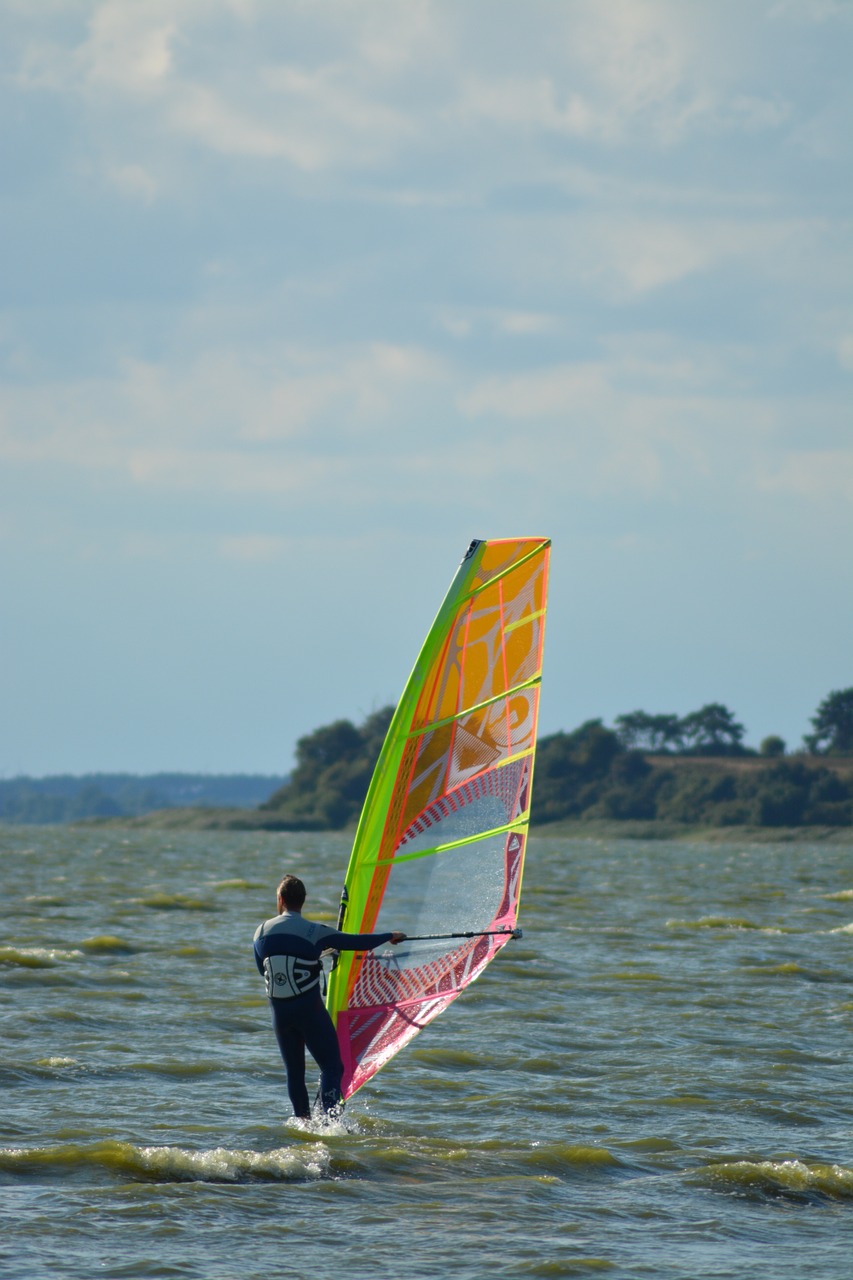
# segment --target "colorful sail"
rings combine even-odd
[[[344,1065],[344,1097],[350,1096],[473,981],[511,937],[516,924],[528,824],[541,676],[550,541],[540,538],[472,542],[431,629],[393,717],[365,801],[346,876],[339,927],[353,933],[399,929],[423,939],[365,953],[342,952],[330,978],[327,1005],[337,1029]]]

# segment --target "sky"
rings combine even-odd
[[[304,0],[0,0],[0,776],[123,771],[287,772],[298,738],[341,716],[357,721],[396,699],[470,538],[550,536],[553,546],[540,734],[638,709],[683,714],[716,700],[734,711],[751,746],[776,733],[795,748],[827,693],[853,685],[853,164],[853,3],[834,0]]]

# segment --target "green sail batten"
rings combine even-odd
[[[510,696],[541,684],[541,676],[538,675],[502,691],[493,697],[471,705],[451,715],[416,728],[410,731],[406,737],[409,741],[444,727],[478,711],[506,700]],[[521,752],[502,760],[501,765],[507,764],[530,752]]]
[[[551,545],[551,539],[544,539],[528,552],[512,563],[510,571],[514,571],[522,567]],[[505,567],[470,592],[467,599],[473,598],[481,592],[491,586],[505,576],[508,571]],[[462,596],[458,603],[464,603],[466,597]]]
[[[506,635],[517,630],[524,626],[530,625],[533,622],[545,616],[545,610],[537,610],[514,622],[506,624],[504,629]]]
[[[357,877],[368,870],[372,873],[376,867],[398,865],[442,853],[448,852],[518,830],[522,831],[526,829],[529,819],[529,811],[526,811],[510,823],[501,825],[473,836],[462,837],[453,841],[408,853],[397,852],[392,858],[363,860],[355,873]]]

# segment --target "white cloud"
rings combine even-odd
[[[626,220],[620,223],[603,224],[593,234],[593,240],[598,242],[591,274],[603,276],[604,280],[627,286],[632,293],[639,294],[676,282],[705,269],[721,255],[720,237],[715,241],[707,236],[707,229],[657,221],[644,224]]]
[[[796,24],[820,23],[841,18],[850,20],[851,12],[848,0],[774,0],[768,10],[768,16],[789,18]]]
[[[795,493],[819,506],[853,491],[853,448],[813,449],[816,430],[838,414],[834,403],[805,399],[796,403],[777,391],[755,391],[750,376],[751,352],[734,347],[709,353],[700,345],[682,343],[662,335],[623,336],[600,360],[563,364],[474,380],[457,394],[457,410],[493,442],[512,431],[516,440],[524,439],[544,492],[677,498],[683,502],[691,493],[702,506],[717,491],[728,505],[736,496]],[[793,451],[792,440],[803,442]]]
[[[707,6],[678,4],[667,0],[577,0],[571,5],[549,11],[550,20],[532,47],[520,31],[512,72],[501,72],[485,58],[476,59],[476,66],[463,72],[453,116],[464,123],[484,122],[506,132],[594,141],[613,148],[628,142],[645,150],[673,147],[692,133],[748,130],[756,132],[778,128],[791,115],[791,105],[776,88],[769,94],[741,88],[743,57],[732,39],[722,40]]]
[[[254,87],[242,82],[236,94],[233,88],[186,81],[175,86],[162,105],[170,130],[224,155],[263,160],[285,160],[304,172],[371,166],[393,153],[412,132],[404,112],[373,100],[360,84],[348,84],[344,69],[332,66],[310,71],[293,66],[282,65],[263,68]]]
[[[582,17],[572,32],[585,70],[600,91],[601,132],[611,136],[621,131],[629,120],[672,100],[684,86],[693,60],[689,33],[690,24],[674,6],[644,0],[612,0],[606,6],[587,0],[581,7]]]
[[[0,457],[8,466],[59,465],[96,475],[107,473],[146,488],[181,488],[227,492],[308,494],[321,490],[359,456],[369,463],[378,448],[411,419],[411,407],[433,394],[447,376],[440,362],[422,349],[379,343],[341,349],[274,347],[262,352],[209,351],[175,367],[126,360],[112,377],[48,386],[8,386],[0,391]]]
[[[539,336],[559,331],[560,321],[556,315],[543,312],[521,311],[484,308],[467,308],[464,313],[458,310],[443,312],[438,318],[439,325],[454,338],[465,339],[477,331],[523,338]]]
[[[338,492],[337,476],[347,468],[341,460],[324,456],[306,457],[291,453],[272,457],[243,450],[161,448],[155,449],[135,448],[128,454],[127,467],[130,479],[146,489],[173,490],[225,495],[273,495],[300,499],[300,505],[310,501],[310,495],[331,488]]]
[[[812,501],[850,491],[850,452],[814,451],[813,421],[825,421],[832,407],[752,389],[749,352],[680,341],[662,333],[613,337],[600,357],[482,375],[440,359],[422,347],[375,343],[327,349],[276,345],[250,352],[215,348],[171,365],[126,360],[111,377],[40,386],[7,386],[0,393],[0,455],[7,475],[60,468],[96,485],[148,495],[178,493],[286,499],[288,509],[333,510],[336,503],[381,502],[389,495],[434,493],[449,502],[462,497],[473,479],[502,486],[527,472],[558,506],[566,492],[651,496],[706,491],[709,485],[755,493],[797,492]],[[268,547],[230,547],[231,556],[273,554]],[[484,310],[480,320],[505,323],[513,317]],[[794,439],[806,447],[791,454]]]
[[[266,412],[243,427],[240,435],[249,440],[272,440],[311,428],[319,419],[334,417],[341,435],[358,434],[362,441],[395,414],[418,389],[443,380],[445,376],[441,363],[423,349],[377,343],[353,350],[333,352],[290,351],[288,375],[276,378],[270,389],[270,401]]]
[[[314,145],[305,139],[278,130],[267,120],[261,120],[225,101],[222,96],[210,88],[199,85],[184,85],[170,97],[166,110],[170,125],[176,132],[200,142],[211,149],[226,155],[251,157],[261,159],[287,159],[300,168],[308,170],[319,168],[324,159]]]
[[[458,402],[462,413],[469,417],[480,417],[486,414],[525,420],[579,413],[593,405],[598,405],[607,385],[603,368],[599,365],[567,364],[520,374],[487,378],[462,394]]]
[[[429,0],[407,0],[406,4],[388,3],[362,3],[350,7],[350,14],[357,24],[354,43],[365,63],[379,73],[387,75],[407,75],[427,62],[441,61],[447,54],[451,35],[452,17],[449,10]]]
[[[532,312],[509,311],[497,313],[495,318],[497,326],[500,330],[508,334],[523,335],[546,334],[558,326],[555,316]]]
[[[463,78],[457,109],[460,118],[484,119],[500,127],[616,143],[639,130],[653,130],[670,138],[696,110],[695,57],[690,20],[685,20],[684,10],[658,0],[611,0],[606,6],[593,0],[577,0],[572,6],[549,10],[549,23],[539,30],[539,40],[531,48],[519,31],[517,69],[509,74],[499,74],[482,59],[480,67]]]
[[[578,93],[567,93],[562,98],[553,80],[544,76],[525,78],[519,76],[503,78],[470,75],[463,82],[456,112],[462,120],[483,119],[500,126],[529,131],[541,130],[583,137],[602,130],[592,106]]]
[[[492,219],[480,249],[522,288],[555,306],[565,297],[572,299],[579,289],[597,304],[628,305],[690,278],[737,269],[753,294],[769,285],[797,285],[812,293],[817,288],[842,291],[850,273],[849,243],[843,226],[832,226],[823,218],[773,217],[750,210],[747,216],[701,216],[691,209],[680,215],[670,210],[664,216],[651,209],[618,209],[600,206],[595,212],[585,208],[560,216],[536,213]]]
[[[430,165],[437,155],[475,160],[464,167],[493,182],[505,179],[508,147],[516,174],[548,157],[518,154],[517,134],[531,140],[577,139],[617,146],[628,141],[646,151],[670,147],[697,130],[772,130],[788,119],[792,107],[782,90],[764,91],[747,75],[757,17],[741,19],[747,52],[740,52],[737,34],[723,40],[711,7],[658,0],[576,0],[570,5],[539,4],[505,13],[497,30],[487,3],[462,8],[412,0],[401,6],[373,0],[354,5],[276,7],[244,1],[211,6],[199,0],[104,0],[93,7],[83,40],[62,43],[49,23],[35,19],[21,59],[21,83],[82,99],[110,169],[153,164],[146,152],[157,151],[160,169],[178,181],[171,154],[193,144],[218,155],[291,165],[303,174],[389,172],[417,156]],[[428,185],[407,189],[410,198],[436,199]],[[489,23],[490,39],[482,40],[483,23]]]
[[[174,71],[173,47],[179,28],[169,6],[158,0],[108,0],[89,11],[86,35],[76,44],[62,43],[51,15],[41,4],[36,12],[28,5],[33,30],[24,47],[19,70],[19,82],[23,87],[49,89],[60,92],[79,93],[94,91],[121,99],[138,95],[146,97],[161,90]]]
[[[815,451],[801,450],[785,454],[781,461],[769,462],[759,480],[759,487],[764,491],[788,494],[807,499],[818,504],[839,499],[846,502],[853,502],[853,447],[845,449]]]
[[[112,184],[126,195],[135,198],[140,198],[147,204],[152,204],[158,193],[160,185],[158,178],[142,165],[135,164],[118,165],[108,170],[108,176]]]
[[[448,334],[457,339],[465,339],[469,337],[473,330],[473,322],[470,317],[456,314],[449,314],[441,316],[440,323]]]
[[[383,100],[384,77],[398,64],[375,30],[360,44],[341,10],[337,20],[345,43],[341,58],[315,66],[276,57],[290,47],[289,36],[312,36],[311,27],[335,26],[334,14],[318,18],[292,12],[275,17],[253,5],[231,5],[231,30],[227,25],[228,7],[213,7],[191,0],[178,9],[162,0],[107,0],[92,11],[86,36],[78,45],[61,44],[51,32],[32,36],[21,57],[19,83],[31,89],[48,89],[84,101],[92,123],[97,125],[106,166],[117,176],[134,172],[141,163],[138,155],[127,152],[159,150],[161,167],[168,172],[167,154],[187,140],[224,156],[239,156],[262,161],[285,161],[304,172],[373,165],[410,141],[412,125],[405,111]],[[414,41],[425,17],[393,26]],[[272,42],[252,47],[254,33],[271,24]]]
[[[162,6],[125,0],[111,0],[100,5],[92,16],[89,38],[78,53],[89,82],[127,93],[149,93],[160,88],[173,70],[172,46],[179,28],[174,20],[162,20]]]

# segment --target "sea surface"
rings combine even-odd
[[[812,1280],[850,1280],[853,1266],[853,844],[751,844],[539,838],[530,841],[521,913],[524,938],[508,944],[482,978],[350,1102],[343,1123],[310,1128],[289,1120],[283,1075],[251,949],[254,928],[275,910],[274,886],[286,870],[308,883],[306,914],[333,921],[349,847],[341,836],[0,827],[0,1017],[0,1276],[14,1280],[177,1277],[195,1280],[544,1277],[678,1278],[807,1276]]]

